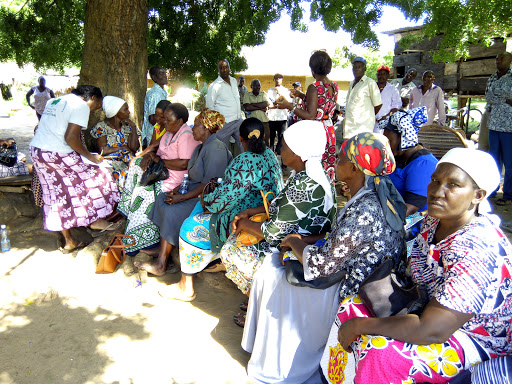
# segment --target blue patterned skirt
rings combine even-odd
[[[200,272],[212,261],[218,258],[218,254],[213,253],[210,248],[209,226],[211,215],[203,213],[203,209],[200,202],[198,202],[189,216],[183,223],[180,230],[179,247],[179,253],[182,273],[189,275],[195,274]]]

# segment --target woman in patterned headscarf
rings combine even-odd
[[[198,196],[202,193],[205,186],[212,178],[222,177],[226,168],[233,158],[224,143],[216,138],[216,132],[222,128],[225,120],[223,115],[216,111],[205,109],[195,118],[192,130],[193,138],[202,143],[196,147],[188,162],[187,171],[189,182],[188,192],[183,194],[178,193],[180,185],[168,192],[163,192],[158,195],[154,204],[148,215],[150,220],[159,227],[160,235],[160,247],[157,260],[149,262],[136,262],[135,266],[154,275],[161,276],[166,273],[168,259],[172,249],[179,244],[179,233],[183,222],[190,214],[199,200]]]
[[[398,191],[399,191],[407,205],[407,216],[426,210],[426,202],[427,186],[430,181],[430,177],[435,169],[438,160],[426,149],[422,145],[418,143],[418,132],[420,128],[427,120],[427,111],[426,107],[418,107],[407,112],[399,111],[387,119],[379,122],[379,128],[384,129],[384,135],[388,138],[397,163],[395,172],[390,175],[390,178]]]
[[[404,248],[403,231],[403,222],[405,215],[405,204],[387,176],[394,170],[394,158],[385,137],[368,132],[353,137],[346,142],[339,154],[336,169],[336,178],[349,186],[352,197],[337,215],[335,226],[328,235],[307,236],[298,234],[287,235],[281,243],[281,251],[292,250],[284,255],[285,260],[292,254],[303,266],[303,279],[299,286],[288,284],[287,276],[290,265],[298,261],[285,261],[286,266],[282,265],[279,253],[267,258],[253,280],[242,345],[245,350],[252,353],[248,366],[248,375],[260,382],[298,383],[309,382],[320,382],[318,367],[332,326],[332,333],[337,335],[337,327],[333,323],[340,297],[357,293],[360,284],[384,259],[391,258],[397,264]],[[309,286],[321,278],[328,279],[331,286],[323,289],[315,289]]]

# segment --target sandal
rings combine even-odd
[[[497,200],[496,200],[495,204],[499,206],[505,206],[512,205],[512,200],[510,200],[501,198]]]
[[[62,246],[60,246],[59,245],[58,250],[64,254],[69,254],[80,250],[81,249],[82,249],[89,245],[89,243],[87,242],[81,241],[75,248],[71,249],[66,249]]]
[[[202,271],[210,273],[226,271],[226,268],[224,264],[220,261],[216,263],[208,266]]]
[[[100,230],[96,230],[89,227],[87,229],[89,233],[93,238],[98,237],[104,234],[105,232],[109,231],[113,231],[119,229],[123,223],[118,221],[119,222],[114,222],[110,223],[104,228]]]
[[[244,301],[246,302],[242,302],[239,306],[240,310],[245,311],[243,312],[247,312],[248,306],[248,301]]]
[[[191,296],[185,296],[179,289],[175,284],[173,284],[166,287],[165,290],[159,291],[158,292],[159,295],[164,298],[177,300],[185,302],[190,302],[196,299],[196,295],[195,293]]]
[[[234,323],[240,327],[244,328],[246,319],[246,314],[241,313],[237,313],[239,314],[233,316]]]

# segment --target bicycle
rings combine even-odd
[[[480,125],[482,118],[482,113],[479,109],[475,108],[471,108],[471,110],[465,107],[458,109],[451,109],[448,103],[445,101],[445,107],[447,123],[447,126],[451,128],[459,128],[465,131],[467,138],[469,138],[472,134],[480,129]]]

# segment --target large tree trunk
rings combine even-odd
[[[131,113],[131,118],[140,129],[143,117],[144,99],[147,87],[146,79],[147,67],[147,42],[148,0],[87,0],[84,30],[84,45],[79,84],[90,84],[100,87],[104,95],[110,95],[120,97],[128,103]],[[91,116],[90,126],[99,120],[101,115]],[[90,137],[86,134],[86,141],[90,144]]]

